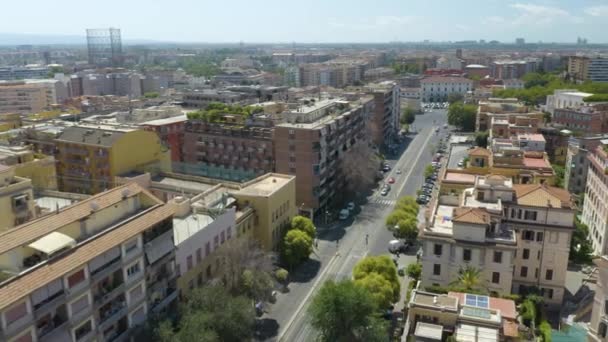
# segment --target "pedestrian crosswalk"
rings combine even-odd
[[[372,205],[386,207],[391,207],[395,205],[396,204],[396,200],[393,200],[380,197],[374,197],[370,199],[369,203]]]

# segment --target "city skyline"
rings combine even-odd
[[[337,1],[328,4],[317,0],[309,1],[305,7],[274,0],[266,1],[264,7],[241,0],[235,1],[227,13],[221,3],[175,0],[171,7],[179,9],[172,13],[162,6],[137,1],[127,3],[111,0],[95,10],[95,16],[79,15],[80,7],[77,0],[62,0],[52,4],[40,3],[29,10],[30,21],[25,22],[17,16],[5,18],[0,24],[0,33],[20,34],[32,40],[24,39],[23,44],[36,43],[36,36],[42,39],[47,35],[70,36],[77,44],[79,36],[85,44],[85,28],[116,27],[122,29],[124,41],[138,41],[192,43],[196,42],[219,43],[240,41],[249,42],[295,42],[308,43],[422,41],[497,40],[503,42],[512,42],[520,36],[528,42],[575,42],[578,37],[586,38],[591,43],[608,43],[602,35],[608,28],[608,4],[594,0],[575,2],[563,0],[510,2],[469,0],[457,3],[445,3],[435,0],[419,3],[388,0],[376,2],[371,8],[364,3]],[[69,21],[53,20],[52,28],[48,28],[50,18],[70,17]],[[6,4],[8,12],[17,11],[17,5]],[[149,25],[155,21],[161,25]]]

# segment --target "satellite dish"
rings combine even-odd
[[[99,204],[96,202],[94,201],[90,203],[90,207],[93,212],[98,210],[99,208]]]

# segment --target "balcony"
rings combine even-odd
[[[46,337],[50,339],[51,335],[62,330],[66,330],[67,325],[68,321],[66,307],[67,306],[63,305],[51,316],[50,314],[43,318],[38,320],[36,324],[38,337],[42,338]]]
[[[122,270],[119,270],[112,280],[105,280],[100,283],[97,287],[98,290],[93,293],[94,303],[96,306],[100,306],[106,303],[117,296],[119,294],[123,293],[125,289],[124,282],[122,278]]]
[[[100,331],[104,331],[112,325],[120,320],[124,316],[127,314],[127,309],[126,302],[123,295],[112,302],[107,304],[103,307],[99,309],[99,323],[98,327]]]
[[[93,282],[97,282],[97,281],[106,277],[121,267],[121,257],[119,254],[119,256],[113,259],[109,262],[105,264],[91,272],[91,277]]]
[[[65,301],[64,290],[62,290],[50,296],[45,300],[33,305],[35,317],[38,318],[42,317],[46,313]]]
[[[160,300],[157,300],[151,303],[150,304],[150,308],[151,306],[153,312],[156,313],[160,312],[163,308],[167,307],[170,303],[177,299],[178,290],[177,292],[175,288],[171,288],[167,289],[167,294],[164,299]]]

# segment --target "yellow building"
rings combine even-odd
[[[35,217],[35,206],[32,185],[31,181],[27,179],[19,177],[15,175],[15,168],[0,164],[0,231],[3,231],[23,223]]]
[[[34,189],[57,190],[57,180],[55,162],[54,157],[36,153],[28,146],[12,146],[8,147],[0,146],[0,164],[14,166],[16,176],[26,178],[30,180]]]
[[[153,132],[128,128],[120,128],[113,126],[81,126],[67,127],[60,136],[55,140],[57,149],[57,174],[60,191],[93,194],[115,186],[115,177],[131,172],[151,168],[166,170],[170,169],[170,151],[163,147],[157,135]]]
[[[22,126],[21,114],[17,113],[0,113],[0,132],[3,132],[9,130],[18,128]]]

